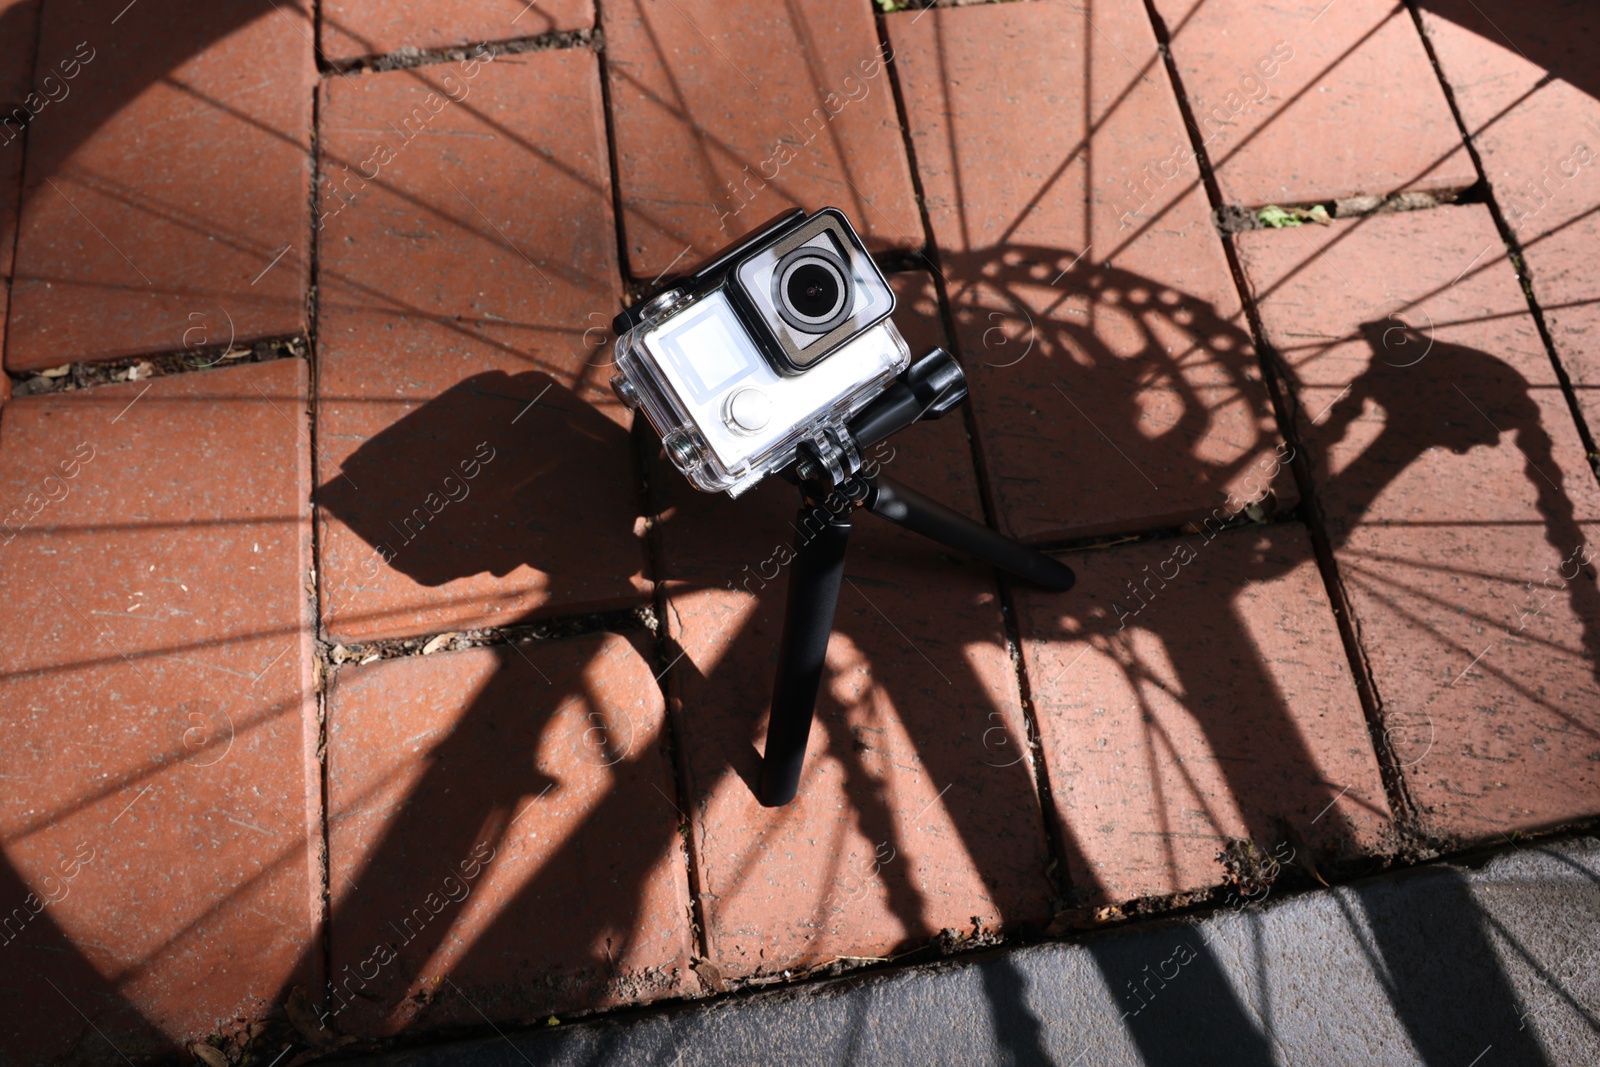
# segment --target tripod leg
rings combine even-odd
[[[873,513],[938,542],[972,555],[1046,590],[1064,592],[1075,584],[1075,574],[1068,566],[1002,535],[917,492],[880,475],[870,481],[866,505]]]
[[[795,556],[792,560],[766,747],[761,770],[760,802],[768,807],[786,805],[797,792],[841,582],[846,548],[851,526],[849,512],[835,515],[821,506],[806,504],[798,511]]]

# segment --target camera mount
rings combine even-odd
[[[797,793],[840,588],[854,511],[863,509],[949,547],[970,554],[1045,590],[1065,592],[1075,584],[1072,569],[880,474],[864,473],[861,453],[918,421],[939,419],[968,396],[962,369],[946,351],[936,348],[910,366],[897,381],[850,420],[843,435],[826,434],[803,445],[798,459],[779,474],[798,486],[801,495],[765,752],[760,775],[759,798],[765,807],[788,804]]]

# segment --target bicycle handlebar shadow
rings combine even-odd
[[[1564,555],[1584,541],[1530,382],[1509,363],[1487,352],[1426,337],[1413,328],[1388,321],[1360,325],[1371,359],[1319,423],[1300,426],[1331,548],[1336,554],[1352,540],[1384,492],[1435,448],[1463,455],[1475,449],[1514,448],[1522,452],[1526,484],[1536,498],[1546,542]],[[1266,843],[1292,829],[1296,848],[1341,816],[1323,807],[1334,799],[1311,752],[1300,742],[1289,707],[1282,705],[1237,605],[1249,588],[1315,562],[1308,540],[1297,551],[1257,550],[1238,580],[1210,583],[1191,577],[1192,589],[1160,593],[1169,603],[1154,603],[1126,625],[1157,638],[1174,673],[1174,687],[1220,760],[1230,794],[1243,810],[1252,840]],[[1545,1063],[1538,1042],[1516,1014],[1514,992],[1494,961],[1493,938],[1463,884],[1452,895],[1452,907],[1431,917],[1430,933],[1459,950],[1458,962],[1449,968],[1426,967],[1427,979],[1392,986],[1391,1004],[1427,1064],[1454,1063],[1470,1035],[1493,1034],[1495,1047],[1515,1063]],[[1211,982],[1192,982],[1156,996],[1145,1010],[1139,966],[1102,944],[1095,949],[1110,986],[1131,1008],[1127,1022],[1148,1064],[1203,1062],[1273,1063],[1270,1036],[1249,1022],[1248,998],[1224,984],[1208,945],[1198,947],[1200,972],[1214,972]],[[1131,688],[1160,683],[1164,664],[1146,661],[1111,615],[1068,604],[1062,635],[1122,648]],[[1386,968],[1417,974],[1417,931],[1405,917],[1369,908],[1364,914]],[[1566,594],[1582,626],[1581,647],[1592,671],[1600,660],[1600,599],[1590,566],[1587,581],[1569,582]],[[1205,695],[1216,662],[1229,663],[1228,701]],[[1228,1050],[1225,1058],[1193,1060],[1197,1034],[1202,1047]],[[1297,816],[1275,814],[1273,804],[1288,812],[1326,812],[1317,828]],[[1342,859],[1335,849],[1314,857],[1322,865]],[[1081,891],[1086,904],[1099,896],[1091,880]],[[1173,608],[1173,596],[1187,597],[1181,612]]]
[[[547,572],[556,591],[577,591],[582,582],[581,556],[572,544],[538,529],[539,499],[576,486],[580,509],[584,478],[571,470],[569,459],[531,458],[534,471],[524,483],[474,486],[476,506],[500,507],[523,520],[513,535],[496,523],[493,510],[482,520],[465,511],[441,513],[430,525],[437,538],[394,545],[385,507],[417,504],[415,472],[437,456],[426,447],[427,436],[407,437],[439,412],[451,435],[471,428],[466,394],[460,393],[353,461],[379,487],[392,480],[381,499],[349,494],[335,479],[319,490],[319,501],[376,547],[388,543],[395,568],[423,586],[435,588],[469,574],[507,575],[528,562]],[[382,918],[383,900],[403,905],[425,880],[419,872],[432,858],[471,848],[477,837],[503,826],[508,803],[557,781],[518,761],[549,726],[549,718],[527,713],[529,677],[511,651],[499,649],[502,666],[433,759],[394,829],[384,836],[364,868],[376,874],[395,873],[400,889],[354,893],[338,919]],[[29,171],[37,190],[121,103],[248,22],[281,14],[270,0],[225,5],[187,3],[167,20],[171,31],[100,61],[99,74],[120,63],[118,76],[105,78],[116,94],[97,96],[86,80],[73,87],[83,98],[49,118],[69,127],[47,156],[36,157]],[[614,788],[572,836],[572,845],[537,874],[524,895],[506,906],[504,915],[526,914],[540,900],[570,901],[578,899],[558,867],[575,860],[585,827],[614,824],[653,800],[641,766],[629,786]],[[1547,470],[1548,438],[1518,399],[1526,396],[1526,382],[1485,354],[1477,352],[1485,379],[1500,382],[1509,401],[1504,425],[1517,430],[1519,446]],[[1329,426],[1353,424],[1367,401],[1403,408],[1409,401],[1400,381],[1378,374],[1334,410]],[[1377,491],[1418,453],[1414,442],[1380,436],[1376,452],[1355,470]],[[1535,43],[1534,59],[1591,94],[1600,96],[1589,60],[1573,56],[1560,42],[1546,48]],[[620,430],[572,396],[550,395],[576,428],[572,441],[615,440]],[[578,970],[605,976],[605,965],[593,954],[595,924],[565,922],[548,932],[570,948]],[[643,836],[622,845],[622,871],[646,870],[677,845],[670,830],[656,842]],[[1535,484],[1549,537],[1567,537],[1573,530],[1569,502]],[[63,976],[81,973],[85,985],[133,1012],[60,935],[60,947],[66,949]],[[868,825],[890,826],[882,797],[875,796],[860,765],[852,766],[860,784],[851,796],[862,805]],[[1496,441],[1462,421],[1435,443],[1442,447],[1494,446]],[[1425,6],[1472,26],[1483,0],[1468,10],[1454,0],[1426,0]],[[13,4],[0,13],[0,31],[9,26],[31,39],[33,13]],[[413,978],[447,935],[442,924],[431,938],[421,942],[405,968]],[[916,895],[901,881],[890,888],[909,928],[916,930]],[[1518,19],[1496,18],[1497,25],[1514,27],[1524,48],[1533,39],[1520,31],[1539,22],[1526,3],[1517,6]],[[972,853],[982,854],[983,826],[966,824],[962,844]],[[502,949],[483,936],[466,960],[483,959]],[[768,635],[757,640],[741,635],[743,654],[759,657]],[[1150,1063],[1176,1062],[1176,1051],[1150,1048],[1145,1055]],[[462,808],[457,798],[470,788],[489,800]],[[623,878],[625,890],[637,900],[643,892],[642,881],[631,875]],[[1223,1035],[1216,1021],[1197,1020],[1197,1034]],[[582,679],[562,677],[562,696],[583,689]],[[731,764],[749,760],[747,738],[731,752]],[[913,695],[917,684],[908,674],[891,688]],[[26,893],[20,880],[7,876],[0,891]],[[1247,642],[1234,648],[1247,665],[1254,654]],[[1587,627],[1583,640],[1593,656],[1596,635]],[[1420,1027],[1429,1021],[1406,1008],[1401,1011]],[[1579,614],[1589,621],[1593,605],[1586,600]],[[839,736],[834,747],[848,752],[848,737]],[[1249,790],[1247,775],[1234,783],[1235,790]],[[1165,636],[1180,643],[1185,636],[1173,629]],[[130,1022],[130,1030],[148,1032],[148,1025]],[[1586,585],[1570,595],[1590,598]],[[511,391],[520,397],[531,391],[518,385]],[[1497,1],[1489,14],[1507,7]],[[624,760],[630,772],[639,762]]]
[[[669,977],[629,969],[630,949],[655,936],[662,869],[676,841],[657,723],[639,717],[645,693],[631,711],[605,679],[615,671],[654,687],[650,636],[624,625],[621,644],[601,631],[544,644],[503,644],[435,661],[446,678],[463,656],[476,659],[479,687],[471,693],[441,692],[427,702],[425,756],[394,760],[405,774],[420,770],[396,811],[357,795],[340,811],[342,783],[361,778],[362,753],[350,744],[329,746],[331,794],[330,833],[340,838],[332,881],[334,1000],[320,1007],[333,1027],[371,1036],[427,1017],[432,1026],[471,1023],[480,1009],[499,1022],[603,1000],[621,987],[659,992]],[[628,432],[545,373],[490,371],[468,377],[393,422],[361,444],[317,490],[317,505],[369,544],[381,566],[430,589],[484,573],[503,578],[531,565],[543,574],[542,598],[557,605],[588,604],[596,595],[597,566],[615,562],[594,543],[638,545],[633,528],[635,487],[613,469],[618,455],[631,471],[632,443]],[[413,921],[414,910],[455,870],[451,910],[432,923]],[[475,992],[469,1002],[423,982],[431,965]],[[339,830],[377,817],[360,857],[362,833]],[[458,875],[466,868],[492,872],[473,887]],[[329,731],[342,730],[341,705],[333,701]],[[335,685],[360,684],[346,666]],[[538,612],[503,624],[536,621]],[[538,950],[517,951],[534,938]]]
[[[573,614],[606,597],[594,591],[595,550],[587,540],[574,536],[574,522],[593,524],[619,512],[618,502],[632,511],[633,485],[619,485],[604,462],[632,451],[628,432],[544,372],[488,371],[466,378],[382,429],[342,462],[340,472],[317,488],[316,502],[375,551],[387,568],[431,589],[482,573],[501,578],[528,564],[546,574],[542,598]],[[631,528],[593,529],[609,543],[634,536]],[[597,466],[587,465],[584,457],[601,457]]]

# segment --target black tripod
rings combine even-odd
[[[854,511],[858,506],[947,546],[967,552],[1043,589],[1066,592],[1076,582],[1072,569],[887,478],[862,473],[860,453],[919,420],[939,418],[965,398],[968,390],[960,366],[942,349],[933,349],[848,424],[849,440],[827,456],[807,451],[782,475],[799,486],[802,494],[767,739],[760,780],[760,802],[766,806],[783,806],[796,795],[844,568],[844,559]]]

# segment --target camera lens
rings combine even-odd
[[[791,272],[787,280],[785,294],[791,309],[804,318],[820,320],[830,317],[840,302],[840,286],[838,276],[827,267],[815,262],[805,262]]]
[[[832,330],[848,318],[854,306],[853,283],[848,269],[840,257],[830,251],[813,246],[803,246],[790,252],[781,259],[774,273],[774,302],[780,315],[788,325],[803,332],[819,334]]]

